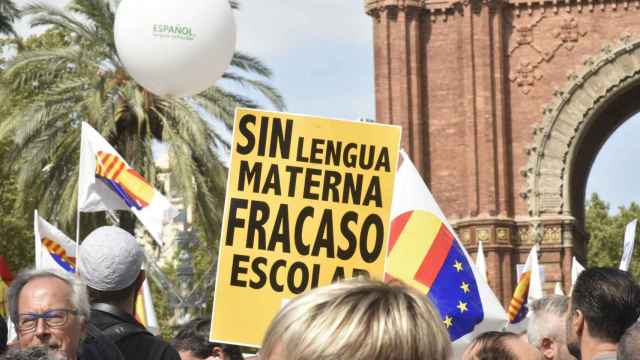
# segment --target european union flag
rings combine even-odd
[[[477,284],[471,267],[465,255],[458,242],[449,231],[446,226],[442,225],[436,239],[429,252],[433,259],[438,257],[444,260],[440,268],[432,268],[428,271],[416,273],[416,280],[420,281],[431,288],[428,295],[437,308],[450,335],[451,342],[472,331],[476,325],[484,319],[483,308]]]
[[[399,280],[426,294],[437,308],[458,354],[467,342],[467,338],[484,332],[502,329],[507,323],[506,313],[488,285],[482,277],[475,278],[475,268],[463,246],[455,236],[444,215],[419,173],[407,155],[401,150],[402,163],[398,168],[394,190],[389,246],[386,270],[387,278]]]

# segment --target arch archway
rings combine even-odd
[[[529,151],[529,165],[524,174],[527,178],[527,189],[524,195],[527,199],[530,216],[544,224],[546,219],[561,220],[572,228],[573,251],[578,258],[584,259],[588,237],[584,229],[584,204],[587,180],[593,163],[599,151],[611,134],[625,121],[640,110],[640,40],[632,41],[629,36],[624,36],[618,44],[604,47],[598,56],[587,59],[581,72],[569,75],[568,83],[563,89],[556,91],[554,102],[545,107],[543,120],[536,130],[535,140]]]

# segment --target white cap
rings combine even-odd
[[[141,269],[144,257],[143,250],[132,235],[119,227],[111,226],[103,226],[93,231],[85,238],[80,247],[79,272],[81,277],[89,287],[101,291],[114,291],[121,290],[131,285],[136,279]]]

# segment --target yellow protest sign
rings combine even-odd
[[[332,119],[239,108],[236,113],[219,254],[211,333],[211,341],[259,346],[270,322],[286,301],[306,291],[342,278],[365,274],[382,280],[389,233],[389,220],[394,180],[399,153],[400,127]]]

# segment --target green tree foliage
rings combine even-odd
[[[10,169],[4,167],[0,167],[0,229],[2,229],[2,235],[0,241],[0,253],[8,263],[11,270],[14,274],[21,269],[34,266],[34,243],[32,219],[32,215],[21,212],[16,212],[15,205],[17,194],[15,179]],[[0,154],[6,152],[11,146],[8,142],[0,143]]]
[[[154,307],[160,328],[161,334],[160,334],[163,338],[168,339],[172,338],[175,330],[174,308],[169,295],[166,289],[162,289],[158,284],[153,281],[149,281],[149,285],[154,303]],[[174,283],[176,282],[176,272],[174,264],[169,264],[163,267],[163,272],[168,279]]]
[[[13,168],[2,166],[0,170],[0,228],[4,234],[0,243],[0,255],[4,256],[14,274],[21,269],[34,266],[33,210],[36,202],[31,194],[20,194],[16,182],[16,174]],[[22,40],[15,38],[0,38],[0,47],[9,51],[18,51],[19,46],[23,51],[31,50],[32,51],[60,47],[66,44],[64,37],[60,31],[50,30],[42,34]],[[4,117],[24,105],[31,94],[26,93],[21,97],[15,97],[15,102],[0,103],[0,123]],[[0,158],[8,157],[10,152],[14,146],[12,139],[4,138],[0,144]],[[18,198],[22,198],[24,202],[31,205],[17,208]],[[4,67],[0,62],[0,75]]]
[[[18,19],[19,15],[19,11],[12,0],[0,0],[0,34],[9,35],[16,35],[13,25],[14,21]]]
[[[597,195],[595,192],[587,202],[586,207],[586,225],[590,238],[588,246],[588,264],[590,267],[597,266],[608,266],[618,268],[622,254],[625,228],[628,223],[635,219],[640,219],[640,207],[637,203],[633,202],[627,207],[621,207],[616,215],[609,215],[610,206]],[[636,234],[636,243],[630,268],[630,271],[636,279],[640,279],[640,246],[638,232]]]
[[[155,182],[156,172],[151,144],[158,141],[167,145],[175,186],[182,195],[186,205],[194,209],[195,217],[209,240],[217,238],[220,225],[226,172],[216,153],[213,144],[229,145],[228,140],[199,115],[202,109],[230,128],[236,106],[257,107],[257,102],[216,85],[189,99],[158,97],[138,85],[126,72],[116,52],[113,34],[114,12],[108,0],[72,0],[65,11],[37,3],[23,9],[23,14],[33,16],[32,25],[48,26],[62,35],[63,45],[51,48],[19,50],[16,56],[7,63],[0,79],[0,108],[13,107],[13,111],[0,118],[0,138],[13,137],[15,145],[3,160],[17,171],[16,183],[20,194],[28,192],[38,199],[37,206],[44,215],[56,222],[68,233],[74,231],[77,195],[78,159],[81,121],[86,121],[102,134],[125,158],[136,169],[151,182]],[[230,70],[222,77],[227,81],[245,86],[260,93],[277,108],[284,108],[284,102],[278,91],[265,82],[271,75],[270,70],[257,59],[243,53],[235,53]],[[133,218],[125,211],[120,220],[123,227],[133,230]],[[16,202],[24,208],[29,205],[19,195]]]

